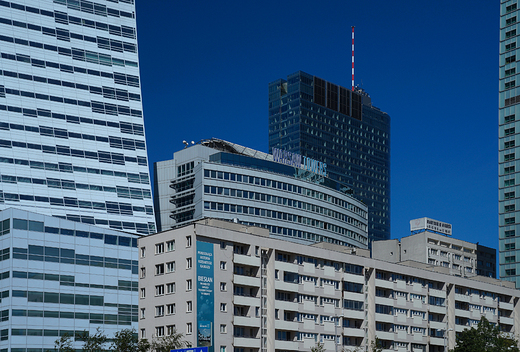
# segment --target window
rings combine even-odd
[[[227,291],[227,284],[225,282],[221,282],[220,285],[220,291]]]
[[[505,250],[514,250],[516,246],[515,243],[506,243],[505,246]]]
[[[170,273],[175,272],[175,261],[171,261],[173,262],[168,262],[166,263],[166,267],[167,273]]]
[[[190,257],[188,258],[186,258],[186,269],[191,269],[192,267],[192,258]]]
[[[516,275],[516,269],[506,269],[505,271],[506,275]]]
[[[155,265],[156,270],[155,274],[158,275],[163,275],[164,273],[164,264],[159,264]]]
[[[516,55],[513,55],[505,58],[505,63],[508,64],[512,63],[516,61]],[[516,30],[514,30],[515,35],[516,34]],[[507,37],[507,34],[506,35]]]
[[[512,205],[507,205],[504,207],[504,211],[506,212],[510,212],[515,211],[515,204],[510,204]]]
[[[156,334],[157,337],[161,337],[164,336],[164,326],[160,326],[155,328]]]
[[[156,306],[155,309],[155,316],[157,317],[164,316],[164,305],[159,305],[161,306]]]
[[[156,296],[164,295],[164,285],[156,285],[155,288]]]
[[[504,142],[504,148],[511,148],[515,146],[515,140],[511,140],[513,141],[508,141]]]
[[[192,281],[193,280],[189,279],[187,280],[186,281],[186,291],[191,291],[192,289]]]
[[[146,330],[145,329],[141,329],[141,338],[146,338]]]
[[[141,247],[140,250],[140,254],[141,258],[145,258],[146,252],[145,247]]]
[[[227,328],[226,324],[221,324],[220,327],[220,333],[227,333]]]
[[[192,240],[191,236],[186,236],[186,247],[191,247],[192,245]]]
[[[164,253],[164,243],[159,243],[155,245],[155,254],[159,254]]]
[[[226,249],[226,242],[224,241],[220,241],[220,248],[222,249]]]
[[[506,51],[510,51],[511,50],[516,49],[516,42],[511,42],[513,43],[506,44],[505,47]]]
[[[504,169],[504,173],[507,174],[514,173],[515,171],[515,167],[513,166],[509,166],[511,167],[505,167]]]
[[[510,135],[515,134],[515,127],[510,127],[512,128],[505,129],[504,132],[505,136],[506,136]]]
[[[140,291],[140,296],[141,298],[145,298],[145,288],[141,288]]]
[[[511,218],[507,218],[503,219],[505,220],[505,224],[514,224],[515,222],[515,217],[509,217]]]
[[[176,250],[175,249],[175,240],[170,241],[166,242],[167,246],[167,250],[168,252]]]
[[[168,304],[167,307],[167,314],[169,315],[176,314],[176,308],[175,303],[171,303],[173,304]]]
[[[140,311],[140,319],[145,319],[145,308],[141,308]]]
[[[186,304],[186,312],[192,312],[193,308],[192,305],[192,301],[187,301]]]
[[[186,324],[186,334],[192,334],[192,323],[190,322]]]
[[[505,259],[505,263],[512,263],[516,261],[516,257],[514,256],[506,256]]]
[[[169,283],[166,285],[167,293],[170,294],[175,293],[175,283]]]
[[[506,7],[506,13],[512,12],[513,11],[517,9],[517,4],[515,3],[513,4],[512,4]]]
[[[516,29],[512,29],[514,30],[507,31],[505,35],[507,37],[505,38],[510,38],[514,36],[516,36]],[[506,64],[507,62],[507,57],[506,59]]]
[[[175,325],[170,325],[168,326],[167,327],[167,335],[170,336],[175,334],[176,330]]]
[[[227,263],[225,261],[221,261],[220,264],[220,269],[223,270],[227,270]]]
[[[509,230],[505,231],[504,235],[506,238],[509,237],[514,237],[515,235],[515,230]]]
[[[516,68],[513,67],[513,68],[506,70],[505,71],[505,75],[506,77],[512,75],[516,74]],[[514,114],[513,116],[512,114],[513,118],[511,121],[514,121]],[[509,121],[505,120],[507,121],[505,122],[511,122]]]
[[[515,153],[511,153],[504,155],[504,161],[510,161],[515,159]]]
[[[143,266],[140,270],[141,278],[145,278],[146,276],[146,268],[144,267]]]
[[[515,198],[515,192],[513,191],[511,192],[507,192],[504,194],[504,198],[507,199],[511,199]]]
[[[220,346],[220,352],[226,352],[226,346]]]
[[[516,82],[514,81],[516,80],[511,80],[513,81],[505,82],[505,89],[509,89],[515,87]]]
[[[225,303],[221,303],[220,306],[220,311],[223,312],[227,312],[227,304]]]

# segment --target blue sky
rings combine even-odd
[[[349,88],[351,76],[351,25],[356,26],[356,82],[371,95],[373,104],[391,116],[391,218],[392,238],[409,235],[409,220],[426,216],[453,224],[454,237],[494,247],[498,247],[498,150],[498,73],[499,3],[495,1],[474,2],[469,0],[425,2],[421,1],[270,1],[199,1],[137,0],[136,4],[141,76],[147,144],[150,163],[172,158],[173,152],[182,148],[182,140],[199,141],[206,138],[217,137],[267,152],[267,83],[300,70]]]

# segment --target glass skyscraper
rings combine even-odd
[[[34,1],[14,0],[0,2],[0,209],[12,207],[74,221],[142,234],[155,233],[155,224],[145,141],[139,74],[134,0],[84,1],[74,0]]]
[[[327,164],[328,177],[348,185],[354,190],[354,196],[361,200],[369,207],[369,227],[368,232],[370,240],[390,239],[390,116],[372,105],[370,97],[360,89],[353,91],[300,71],[283,79],[279,79],[269,84],[269,152],[276,148],[292,152]]]
[[[515,157],[516,149],[516,140],[520,131],[520,125],[516,118],[517,110],[520,117],[520,87],[516,87],[517,68],[517,42],[520,31],[518,24],[518,18],[520,14],[516,1],[501,1],[500,18],[500,53],[499,82],[499,252],[499,274],[502,279],[516,282],[516,287],[520,287],[520,243],[516,245],[520,231],[520,206],[515,206],[519,198],[516,194],[520,195],[516,180],[518,178],[520,183],[520,166],[519,159]]]

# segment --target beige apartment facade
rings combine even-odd
[[[484,316],[507,333],[516,334],[520,322],[519,305],[520,291],[515,290],[513,284],[482,276],[469,278],[450,275],[448,269],[412,261],[393,263],[370,258],[368,251],[325,243],[308,246],[269,237],[268,230],[214,219],[203,219],[186,226],[144,237],[139,240],[139,333],[141,338],[153,339],[179,330],[193,346],[209,344],[218,352],[256,352],[307,351],[321,341],[327,351],[360,348],[364,351],[377,336],[386,351],[422,351],[435,352],[454,347],[456,334],[476,324]]]

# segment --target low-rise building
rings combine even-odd
[[[370,258],[368,250],[323,243],[304,245],[270,237],[269,230],[221,220],[205,218],[186,226],[139,238],[139,283],[139,336],[149,339],[179,331],[195,346],[213,345],[213,351],[228,352],[307,351],[321,341],[326,350],[364,348],[377,338],[381,341],[385,351],[418,351],[439,352],[454,347],[456,334],[475,325],[484,316],[507,333],[516,334],[520,325],[520,291],[515,290],[514,284],[482,276],[466,277],[450,275],[449,268],[411,261],[393,263]]]
[[[42,352],[54,349],[54,342],[66,333],[73,338],[85,332],[95,332],[99,326],[110,339],[118,329],[137,328],[138,307],[137,282],[138,274],[137,235],[11,208],[0,211],[0,315],[0,352]],[[73,341],[73,348],[82,348],[82,341]]]
[[[413,261],[448,268],[451,275],[468,276],[481,275],[496,278],[496,250],[492,248],[451,237],[453,225],[428,218],[410,220],[411,235],[402,238],[382,241],[376,241],[372,243],[372,256],[378,259],[392,262]]]

